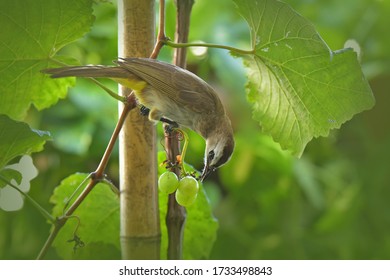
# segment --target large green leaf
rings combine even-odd
[[[374,99],[367,81],[363,75],[355,52],[349,48],[332,52],[316,31],[312,24],[293,10],[286,4],[273,0],[234,0],[240,13],[248,23],[251,33],[251,41],[254,53],[247,55],[241,55],[248,70],[248,99],[253,104],[254,118],[260,122],[264,131],[272,136],[275,141],[279,142],[282,148],[290,150],[294,155],[300,156],[308,142],[314,137],[327,136],[330,129],[338,128],[355,114],[368,109],[374,105]]]
[[[0,169],[2,169],[8,162],[16,157],[24,154],[28,154],[33,152],[37,152],[43,149],[43,146],[47,140],[51,139],[50,134],[45,131],[41,131],[32,129],[25,123],[12,120],[7,116],[3,115],[0,115]]]
[[[93,189],[74,213],[73,218],[69,218],[68,222],[64,226],[59,233],[53,244],[57,251],[58,255],[65,259],[116,259],[120,258],[119,230],[119,200],[116,194],[112,191],[108,185],[99,183]],[[65,203],[71,196],[76,189],[83,181],[87,176],[87,174],[73,174],[63,180],[60,185],[56,188],[50,200],[54,205],[52,213],[55,218],[63,215]],[[85,246],[81,248],[77,246],[75,242],[69,242],[75,238],[75,234],[82,241]],[[81,190],[76,193],[79,194]]]
[[[89,30],[93,20],[92,11],[92,0],[17,0],[13,1],[0,1],[0,25],[2,29],[0,36],[0,94],[2,102],[0,104],[0,113],[9,115],[16,119],[21,119],[32,104],[39,109],[47,108],[66,95],[66,87],[74,83],[74,79],[65,79],[53,80],[44,75],[39,71],[56,63],[69,62],[71,58],[59,57],[54,56],[65,45],[79,38]]]

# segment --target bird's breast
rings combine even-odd
[[[141,91],[135,92],[137,98],[141,104],[148,108],[152,110],[158,110],[165,117],[177,123],[182,126],[184,126],[196,131],[198,121],[203,115],[195,111],[191,108],[193,108],[194,104],[188,103],[180,103],[176,102],[175,97],[170,95],[164,94],[160,92],[149,86]]]

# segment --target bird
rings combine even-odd
[[[149,120],[153,122],[163,121],[191,129],[203,137],[206,143],[204,158],[204,167],[199,179],[203,181],[211,173],[229,161],[233,152],[235,144],[232,125],[225,109],[216,91],[206,82],[190,71],[171,64],[154,59],[146,58],[120,58],[114,61],[115,66],[88,65],[84,66],[72,66],[44,69],[40,72],[48,74],[53,78],[70,77],[109,78],[126,87],[132,89],[138,101],[144,108],[143,112],[148,114]]]

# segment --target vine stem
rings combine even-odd
[[[111,90],[103,84],[94,78],[88,78],[91,80],[97,85],[103,89],[105,91],[112,97],[118,101],[122,102],[126,102],[126,97],[124,97],[120,95],[117,94]]]
[[[216,48],[229,50],[229,51],[244,55],[251,54],[255,54],[255,50],[245,50],[229,46],[219,44],[201,43],[179,43],[173,42],[166,38],[164,38],[162,42],[164,44],[174,48],[180,48],[197,47]]]
[[[155,58],[157,58],[160,51],[164,45],[167,38],[165,34],[165,0],[160,0],[159,15],[159,26],[158,30],[157,41],[151,54],[149,58],[157,59]]]
[[[182,259],[183,253],[184,230],[186,219],[186,209],[178,204],[175,198],[175,194],[170,194],[168,198],[168,208],[166,218],[166,222],[168,234],[168,246],[167,259]],[[187,42],[189,33],[190,18],[192,7],[194,3],[194,0],[175,0],[177,12],[175,39],[176,44]],[[166,132],[165,136],[167,159],[172,162],[176,162],[176,156],[180,154],[180,143],[179,139],[180,131],[174,131],[165,130]],[[182,68],[186,68],[186,48],[176,48],[174,54],[174,64]],[[172,169],[179,177],[181,171],[179,167],[175,165]],[[161,36],[162,43],[170,42],[165,36]]]
[[[100,181],[104,176],[104,172],[108,163],[108,161],[113,150],[114,146],[124,122],[128,114],[132,109],[136,107],[135,99],[133,95],[130,95],[127,100],[121,114],[113,133],[106,149],[98,166],[96,170],[90,174],[91,179],[88,184],[82,192],[65,212],[64,215],[54,220],[54,218],[50,216],[53,220],[54,227],[48,238],[37,257],[37,259],[43,259],[61,229],[65,224],[67,220],[74,212],[84,200],[90,192]],[[82,184],[85,182],[83,180]]]

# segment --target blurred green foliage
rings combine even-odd
[[[390,86],[390,38],[386,34],[389,23],[390,5],[388,1],[357,0],[332,1],[292,0],[287,2],[304,16],[310,19],[332,49],[340,49],[348,39],[354,39],[361,47],[361,64],[376,97],[376,107],[356,116],[328,137],[313,140],[307,147],[302,157],[298,160],[285,152],[267,136],[263,135],[259,126],[251,117],[251,110],[245,96],[245,74],[240,60],[233,58],[224,50],[208,50],[206,55],[198,56],[189,51],[188,68],[219,89],[233,122],[237,144],[232,160],[206,181],[204,188],[210,197],[214,213],[220,223],[217,239],[211,254],[212,259],[390,259],[390,177],[388,160],[390,156],[390,130],[387,123],[390,115],[387,105],[390,101],[388,90]],[[51,108],[40,112],[31,108],[27,120],[34,128],[51,131],[54,141],[46,144],[44,152],[32,155],[40,174],[32,183],[30,194],[47,209],[51,208],[49,200],[55,186],[70,174],[95,170],[114,127],[117,115],[117,103],[92,83],[79,79],[67,98]],[[249,32],[245,23],[235,11],[233,3],[225,0],[197,0],[194,6],[191,21],[190,41],[199,40],[215,43],[221,43],[249,49]],[[0,212],[0,259],[34,259],[47,238],[50,225],[27,202],[22,211],[9,213]],[[116,56],[116,6],[109,2],[102,2],[94,6],[96,22],[92,30],[82,39],[64,49],[61,53],[76,57],[83,64],[109,64]],[[198,135],[191,133],[187,161],[198,169],[202,168],[204,142]],[[167,35],[174,38],[174,7],[170,0],[167,5]],[[118,152],[111,158],[107,174],[114,182],[118,181]],[[159,59],[170,61],[171,50],[165,48]],[[52,249],[47,258],[59,258]],[[107,82],[108,86],[115,90],[117,85]]]

